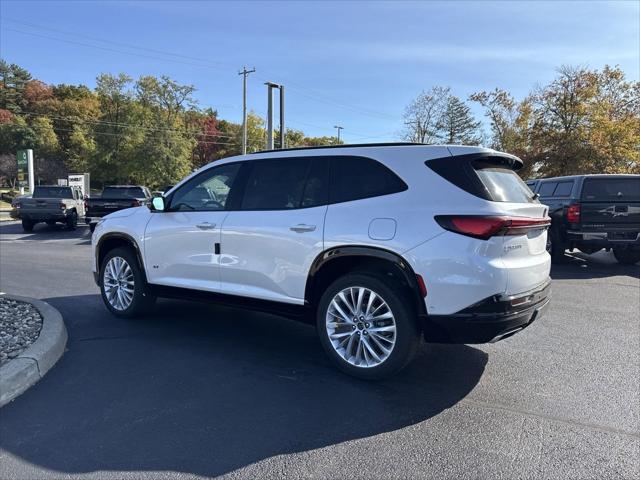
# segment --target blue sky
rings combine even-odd
[[[165,74],[196,87],[199,104],[216,108],[223,119],[241,120],[241,78],[237,74],[244,64],[258,71],[249,77],[248,106],[262,116],[266,110],[266,80],[285,84],[287,125],[313,135],[334,135],[336,123],[344,127],[342,135],[349,142],[397,140],[404,108],[421,90],[437,85],[450,86],[461,99],[475,91],[501,87],[521,98],[537,85],[553,79],[557,66],[568,64],[600,68],[605,64],[620,65],[630,79],[640,79],[640,1],[606,2],[299,2],[114,1],[22,1],[0,0],[0,54],[6,61],[18,63],[47,83],[82,83],[93,86],[97,74],[125,72],[132,76]],[[474,107],[479,119],[482,112]]]

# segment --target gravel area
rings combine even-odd
[[[18,356],[22,351],[33,343],[38,338],[42,325],[42,319],[38,311],[35,307],[28,303],[16,301],[0,297],[0,365],[1,365]]]

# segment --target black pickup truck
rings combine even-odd
[[[95,225],[100,218],[116,211],[124,209],[148,204],[151,200],[152,196],[150,191],[146,186],[123,185],[115,185],[113,186],[106,186],[99,197],[88,198],[85,202],[85,222],[90,225],[91,231],[95,228]]]
[[[604,248],[612,251],[617,261],[622,264],[634,264],[640,260],[640,175],[606,175],[602,174],[547,178],[526,181],[530,188],[539,195],[541,203],[549,206],[549,216],[553,219],[548,238],[548,250],[556,262],[562,258],[566,249],[578,249],[584,253],[591,254]]]

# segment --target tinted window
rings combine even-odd
[[[224,210],[226,205],[227,200],[241,164],[235,163],[212,168],[201,174],[193,178],[176,190],[171,199],[170,211],[215,211]]]
[[[36,187],[33,193],[32,198],[65,198],[70,199],[74,198],[72,190],[70,187],[61,187],[52,186],[48,187]]]
[[[251,163],[249,172],[241,205],[242,210],[276,210],[300,208],[307,178],[311,164],[311,158],[300,159],[295,158],[259,160]]]
[[[512,170],[498,167],[476,168],[476,172],[485,187],[489,191],[493,201],[503,202],[530,203],[536,202],[530,189],[518,175]]]
[[[541,197],[548,197],[552,196],[557,184],[557,182],[543,182],[540,186],[539,190],[538,194],[539,193]]]
[[[582,194],[582,198],[586,200],[629,200],[640,201],[640,176],[636,177],[620,178],[589,178],[585,179]]]
[[[395,193],[406,190],[407,186],[401,179],[385,166],[374,160],[362,157],[332,157],[330,165],[331,176],[330,199],[331,203],[343,202]]]
[[[560,182],[555,189],[554,194],[554,196],[561,197],[567,197],[571,194],[573,183],[574,182]]]
[[[325,158],[317,158],[312,161],[312,165],[307,178],[301,204],[302,208],[324,205],[328,204],[328,160]]]
[[[145,198],[146,197],[145,193],[141,187],[106,187],[103,189],[102,196],[103,198],[116,199]]]

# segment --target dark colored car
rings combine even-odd
[[[612,250],[617,261],[622,264],[633,264],[640,261],[640,175],[606,175],[602,174],[558,177],[526,181],[527,185],[539,196],[541,202],[549,207],[549,215],[552,219],[552,225],[548,239],[548,249],[555,261],[563,257],[565,249],[577,249],[588,254],[594,253],[602,249]]]
[[[92,232],[98,220],[104,216],[119,210],[145,205],[149,203],[152,197],[150,190],[146,186],[123,185],[105,186],[100,196],[87,199],[85,203],[85,209],[86,215],[85,222],[90,226]]]

